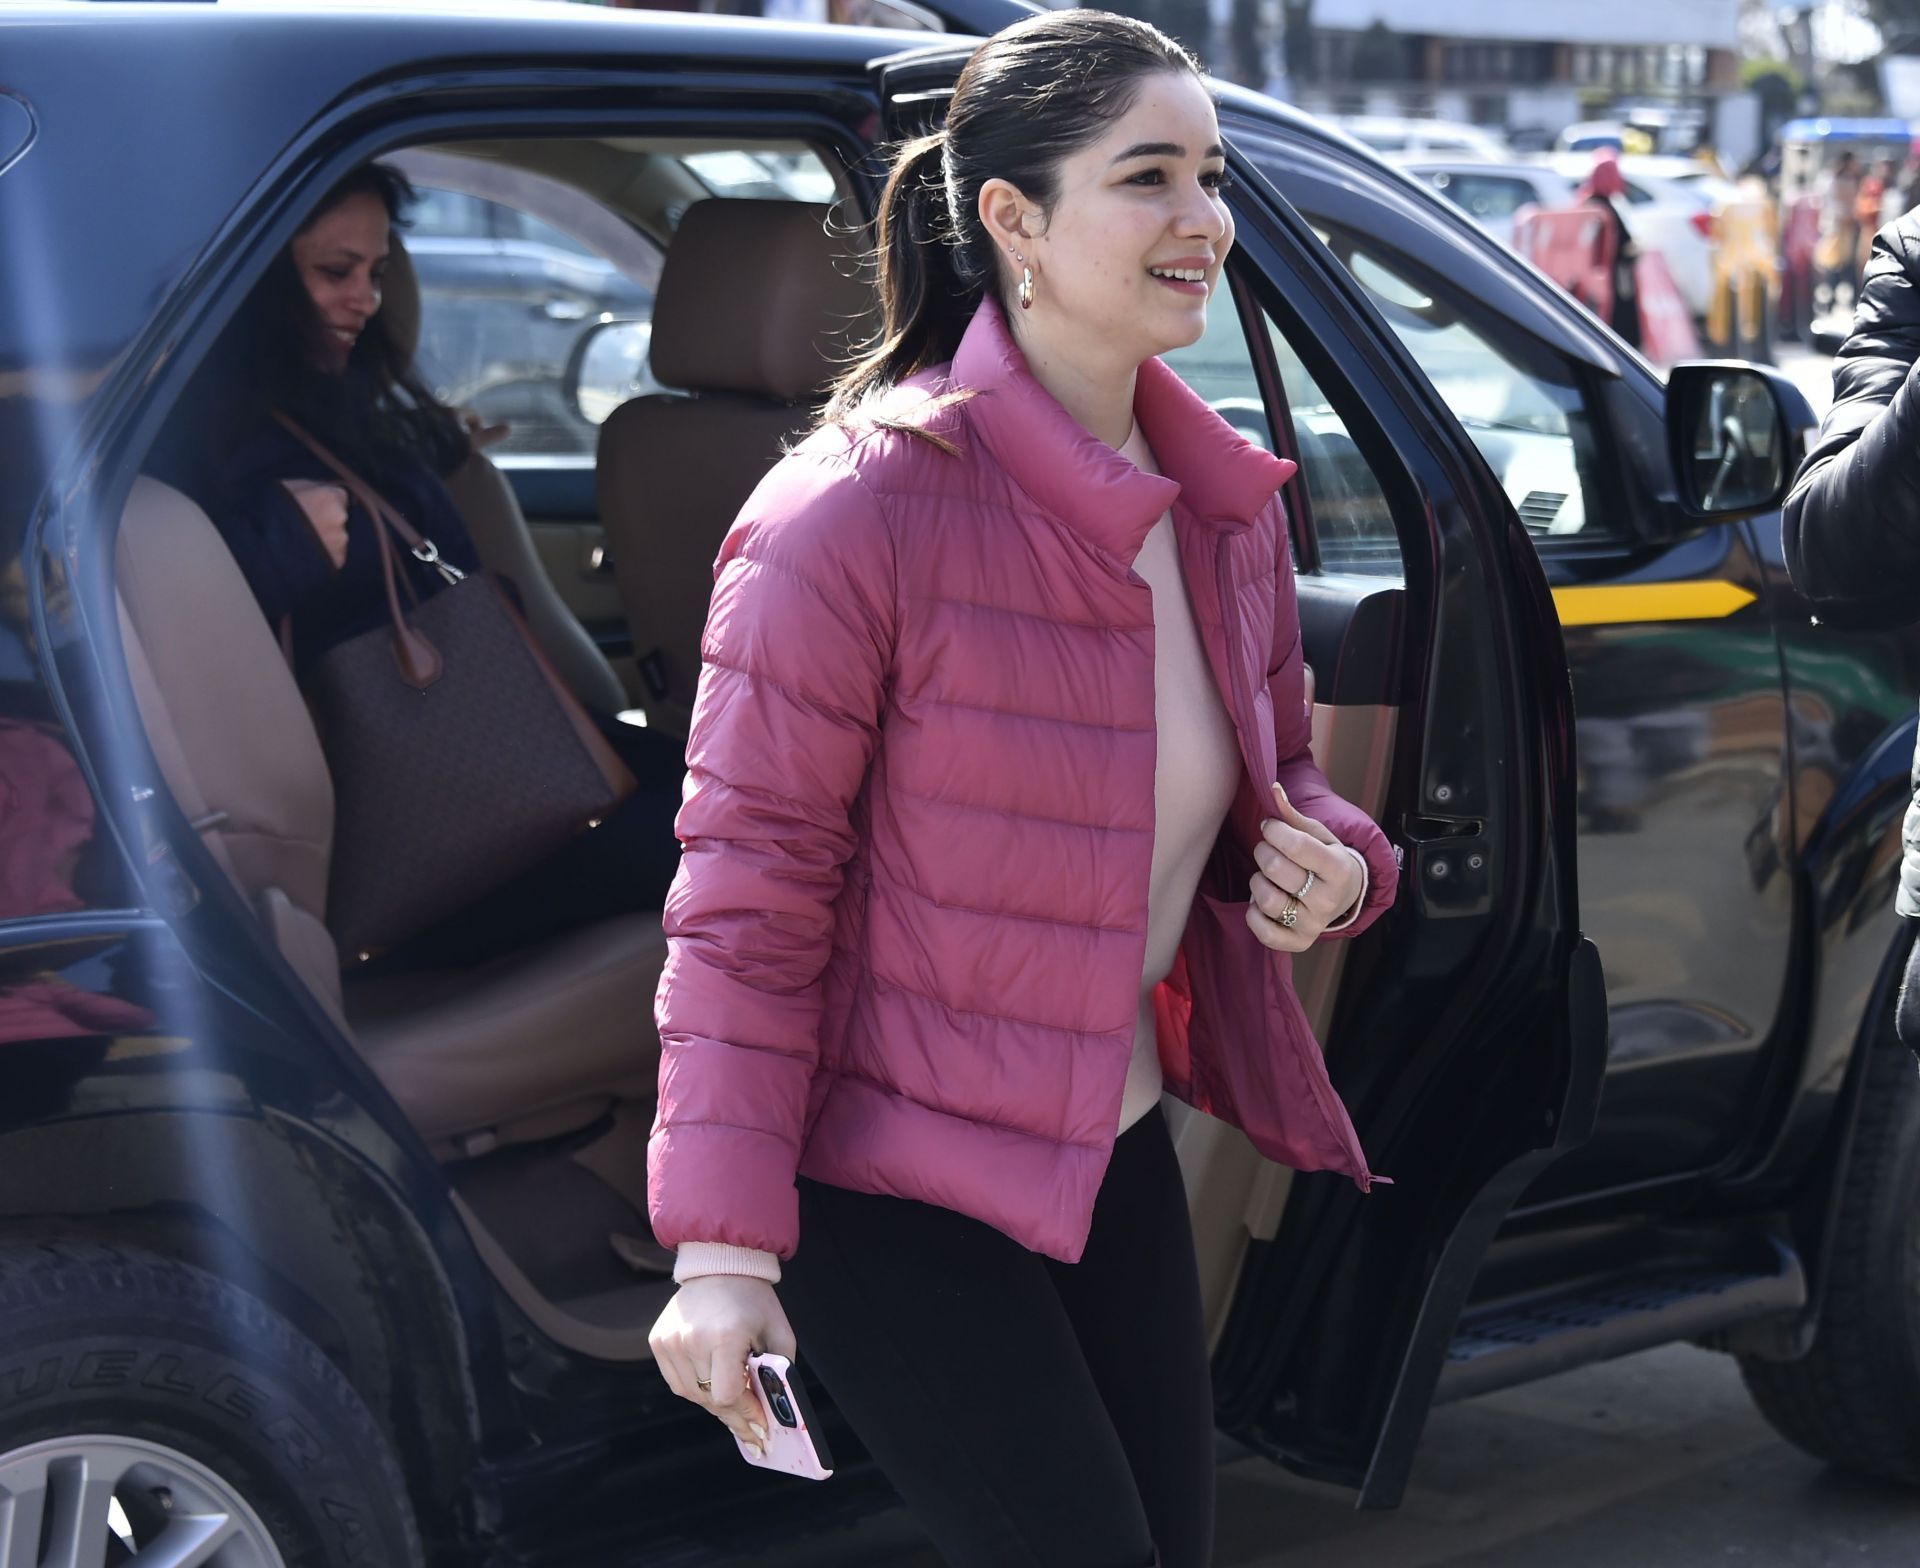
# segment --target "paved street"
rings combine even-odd
[[[1407,1502],[1391,1514],[1357,1514],[1345,1492],[1295,1479],[1255,1455],[1229,1457],[1220,1471],[1218,1568],[1703,1568],[1710,1564],[1757,1568],[1909,1568],[1920,1561],[1920,1497],[1842,1478],[1777,1439],[1752,1406],[1730,1358],[1676,1345],[1440,1410],[1429,1421]],[[765,1562],[766,1568],[939,1568],[942,1563],[902,1512]],[[1830,398],[1831,360],[1788,347],[1779,364],[1823,411]]]
[[[1227,1461],[1220,1471],[1217,1568],[1721,1568],[1908,1568],[1920,1560],[1920,1498],[1838,1476],[1778,1440],[1750,1405],[1731,1359],[1686,1347],[1670,1347],[1436,1411],[1428,1426],[1407,1501],[1393,1514],[1358,1514],[1345,1492],[1295,1479],[1254,1455]],[[793,1553],[760,1559],[764,1568],[943,1568],[907,1517],[897,1513]]]
[[[1816,411],[1823,414],[1832,399],[1832,358],[1826,355],[1813,353],[1790,344],[1782,344],[1776,351],[1777,368],[1789,375],[1811,400]]]

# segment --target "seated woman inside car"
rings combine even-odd
[[[402,174],[368,163],[330,189],[241,309],[199,378],[198,394],[183,400],[154,457],[160,475],[201,502],[230,548],[269,623],[280,631],[297,676],[333,647],[376,626],[388,612],[376,525],[333,470],[275,415],[289,417],[365,482],[462,573],[484,566],[444,478],[503,431],[437,401],[380,309],[393,236],[415,194]],[[525,874],[368,964],[365,969],[393,970],[475,964],[582,924],[626,911],[660,908],[679,857],[672,826],[685,767],[680,745],[671,738],[623,723],[612,713],[592,712],[593,719],[637,780],[638,788],[598,827]],[[422,600],[446,585],[438,568],[403,550],[396,557],[413,595]]]

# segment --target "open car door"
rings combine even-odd
[[[1202,346],[1166,356],[1227,419],[1301,465],[1288,487],[1307,661],[1317,674],[1316,749],[1321,758],[1363,756],[1377,783],[1373,809],[1403,861],[1397,905],[1348,951],[1326,1034],[1328,1063],[1374,1169],[1393,1181],[1364,1196],[1342,1177],[1271,1175],[1213,1355],[1219,1424],[1297,1471],[1360,1488],[1363,1506],[1396,1504],[1468,1289],[1494,1231],[1534,1175],[1591,1130],[1607,1046],[1598,958],[1576,929],[1572,696],[1558,620],[1538,559],[1514,510],[1467,436],[1356,282],[1255,168],[1231,151],[1239,241]],[[888,137],[914,135],[937,124],[968,48],[946,45],[874,62]]]

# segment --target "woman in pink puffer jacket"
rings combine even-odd
[[[682,1286],[651,1336],[665,1378],[753,1445],[764,1436],[741,1370],[753,1348],[806,1357],[881,1467],[955,1564],[1201,1568],[1212,1544],[1212,1397],[1189,1213],[1159,1099],[1163,1089],[1240,1127],[1272,1159],[1374,1181],[1290,986],[1290,956],[1330,933],[1357,933],[1393,899],[1396,862],[1378,827],[1332,792],[1311,758],[1282,487],[1294,466],[1244,441],[1154,356],[1199,339],[1233,234],[1215,112],[1192,57],[1146,23],[1072,10],[1026,20],[981,46],[956,86],[946,129],[901,151],[883,200],[879,238],[884,339],[842,382],[824,423],[768,475],[729,532],[717,564],[677,832],[685,855],[665,908],[671,951],[655,1005],[664,1052],[650,1158],[650,1216]]]

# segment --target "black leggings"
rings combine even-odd
[[[952,1568],[1206,1568],[1212,1549],[1215,1457],[1212,1388],[1187,1200],[1163,1111],[1157,1107],[1120,1136],[1097,1200],[1084,1258],[1071,1266],[1030,1251],[984,1223],[917,1201],[858,1193],[799,1178],[800,1243],[776,1289],[796,1334],[803,1374],[818,1378]]]

